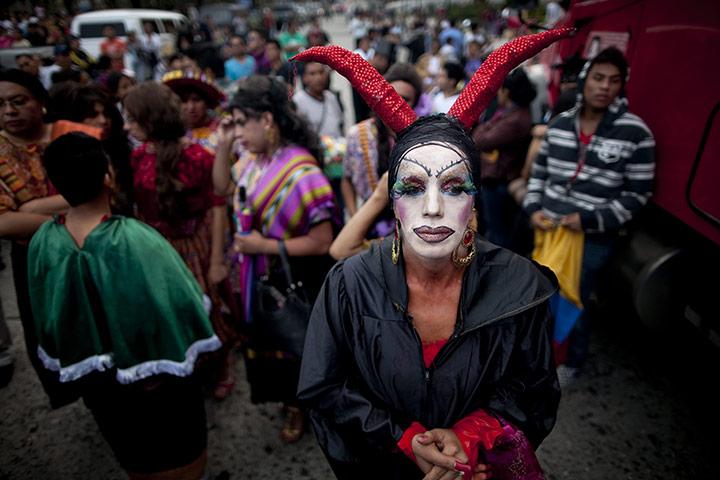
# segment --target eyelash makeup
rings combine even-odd
[[[422,195],[427,190],[424,183],[421,179],[414,177],[406,177],[396,181],[392,190],[392,198],[397,199],[405,195],[414,196]],[[442,184],[441,189],[442,193],[451,196],[456,196],[462,193],[469,195],[473,195],[477,194],[477,190],[473,182],[469,177],[463,182],[459,177],[455,177],[448,180]]]
[[[444,193],[453,196],[459,195],[460,193],[464,193],[468,195],[473,195],[477,194],[477,190],[473,182],[468,178],[463,182],[458,178],[452,178],[444,183],[441,188]]]
[[[425,192],[425,185],[419,178],[413,176],[400,179],[396,181],[392,188],[393,198],[397,199],[404,195],[416,196]]]

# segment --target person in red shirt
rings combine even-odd
[[[112,70],[124,70],[124,62],[123,58],[127,48],[125,43],[121,39],[117,38],[115,28],[111,25],[105,25],[103,28],[103,34],[107,39],[101,43],[100,47],[102,54],[107,55],[112,60]]]

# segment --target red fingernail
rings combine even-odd
[[[427,437],[425,435],[421,435],[417,438],[421,440],[426,440]]]
[[[470,466],[470,465],[455,461],[454,466],[454,470],[455,470],[464,474],[469,473],[473,470]]]

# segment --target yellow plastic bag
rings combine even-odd
[[[579,292],[583,252],[584,236],[583,232],[568,229],[564,227],[558,227],[548,230],[534,229],[535,247],[532,254],[533,260],[551,269],[557,276],[560,287],[560,294],[569,301],[580,308],[583,308]]]

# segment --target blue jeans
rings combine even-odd
[[[590,302],[590,297],[595,287],[600,272],[607,262],[613,250],[616,238],[615,234],[589,234],[585,236],[580,283],[580,296],[584,309],[570,334],[568,349],[568,357],[566,363],[569,367],[581,368],[587,356],[589,340],[589,333],[588,310]]]

